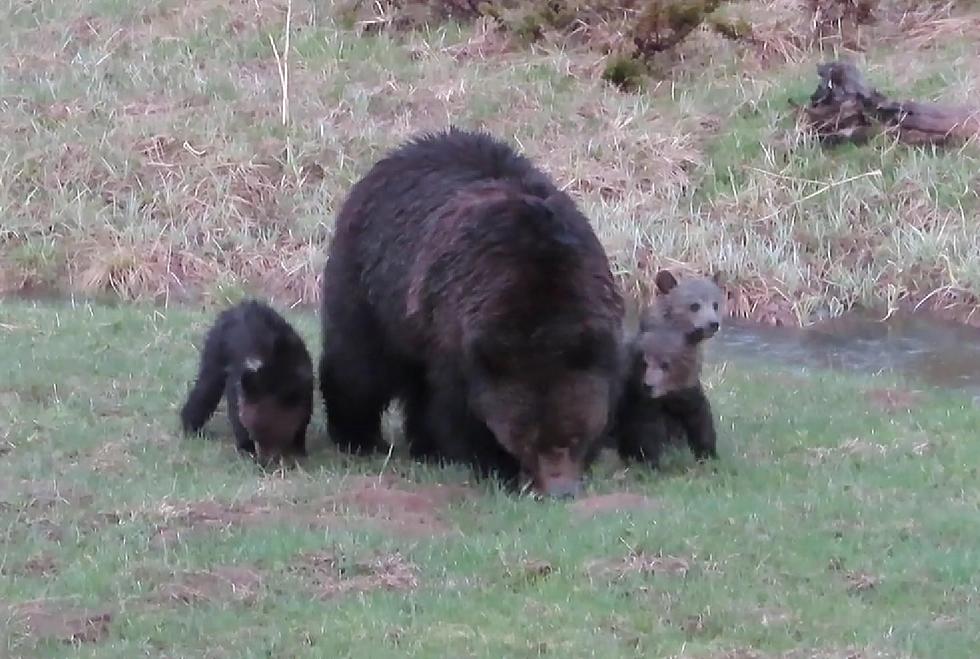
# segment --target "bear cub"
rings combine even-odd
[[[198,433],[213,414],[221,398],[225,396],[229,416],[238,449],[254,456],[263,467],[286,457],[298,458],[306,455],[305,438],[312,411],[313,383],[312,361],[304,342],[289,323],[268,305],[255,300],[247,300],[221,312],[206,336],[200,359],[198,377],[180,413],[183,430],[187,434]]]
[[[683,434],[697,459],[717,458],[716,435],[711,408],[700,382],[703,343],[719,331],[724,294],[718,273],[711,277],[689,277],[678,280],[666,270],[657,273],[656,282],[659,295],[641,320],[639,332],[628,345],[630,366],[624,391],[618,410],[615,434],[621,458],[641,461],[656,467],[665,443]]]

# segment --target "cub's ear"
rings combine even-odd
[[[658,290],[661,294],[666,294],[677,285],[677,281],[673,274],[667,270],[660,270],[655,277],[655,283]]]
[[[725,278],[723,272],[720,270],[716,270],[711,278],[714,283],[721,288],[723,288],[725,284]]]

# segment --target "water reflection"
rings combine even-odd
[[[851,314],[804,328],[769,327],[736,320],[728,321],[712,347],[712,356],[722,358],[738,356],[783,362],[792,365],[845,369],[871,373],[890,371],[937,386],[967,389],[980,395],[980,329],[920,314],[906,314],[895,316],[885,321],[871,315]]]

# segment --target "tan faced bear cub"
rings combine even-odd
[[[212,415],[223,394],[226,399],[229,417],[239,450],[254,455],[260,464],[268,465],[284,457],[306,456],[305,436],[312,410],[313,380],[312,360],[301,337],[277,312],[261,302],[249,300],[223,311],[207,334],[201,354],[197,379],[181,411],[181,420],[185,434],[197,433]]]
[[[552,180],[507,144],[488,135],[454,129],[413,139],[384,156],[354,185],[340,209],[323,276],[321,385],[331,439],[343,448],[360,454],[381,448],[381,412],[396,398],[405,404],[405,436],[414,458],[465,462],[485,476],[493,473],[512,486],[528,478],[538,493],[563,497],[578,492],[584,469],[598,449],[622,385],[620,339],[624,306],[605,252],[588,219]]]
[[[690,343],[696,343],[712,337],[719,330],[722,316],[725,294],[721,286],[721,273],[716,273],[711,277],[682,277],[679,282],[668,270],[660,270],[654,279],[658,294],[641,321],[640,331],[656,326],[669,325],[682,331]]]

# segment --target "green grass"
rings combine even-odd
[[[969,400],[954,394],[920,390],[884,375],[871,379],[824,372],[799,373],[734,361],[709,360],[707,379],[721,434],[719,470],[696,466],[684,450],[674,453],[661,473],[623,472],[614,459],[603,459],[590,478],[588,495],[628,492],[649,497],[656,506],[582,517],[573,504],[518,499],[471,479],[465,469],[420,468],[396,450],[391,459],[359,460],[343,456],[327,444],[319,399],[311,431],[312,455],[302,470],[266,475],[235,453],[221,410],[210,426],[211,440],[179,437],[175,414],[196,367],[196,348],[211,316],[187,309],[0,302],[0,546],[0,654],[7,656],[290,656],[443,656],[972,657],[980,641],[980,499],[976,487],[980,412]],[[103,635],[71,648],[60,641],[66,632],[33,633],[23,625],[26,601],[48,609],[108,611],[113,615]],[[180,513],[208,501],[265,507],[257,523],[181,524]],[[203,596],[190,604],[164,597],[187,571],[221,571],[231,565],[253,576],[235,591],[199,575],[190,581]],[[378,489],[389,497],[387,516],[350,504],[361,475],[401,478]],[[448,505],[424,504],[437,484],[466,485],[472,496]],[[912,412],[883,410],[871,391],[892,387],[911,402]],[[318,354],[315,316],[295,311],[287,315]],[[309,552],[334,557],[318,573],[302,560]],[[307,524],[309,511],[330,501],[335,505],[318,524]],[[318,581],[331,587],[334,597],[319,599]],[[422,504],[399,490],[419,490]]]
[[[521,147],[568,189],[588,212],[627,289],[645,293],[654,270],[664,266],[726,271],[737,300],[733,314],[800,324],[861,305],[883,308],[921,301],[962,316],[975,310],[980,279],[976,142],[946,152],[903,147],[883,138],[866,147],[824,151],[798,129],[788,101],[804,102],[816,85],[815,65],[835,55],[815,50],[805,8],[783,0],[750,0],[725,9],[753,25],[753,43],[733,43],[706,29],[698,31],[656,65],[662,79],[650,78],[638,93],[622,93],[602,80],[603,52],[552,35],[532,47],[480,25],[448,25],[407,33],[360,34],[336,2],[293,1],[288,126],[280,124],[281,85],[269,36],[282,45],[283,3],[193,0],[0,1],[0,176],[0,290],[39,289],[113,294],[125,299],[221,298],[223,288],[251,288],[286,304],[316,302],[325,246],[340,198],[376,158],[414,133],[456,125],[487,129]],[[980,87],[979,9],[909,8],[909,0],[882,0],[879,24],[865,28],[868,50],[857,60],[873,82],[895,97],[972,104]]]

